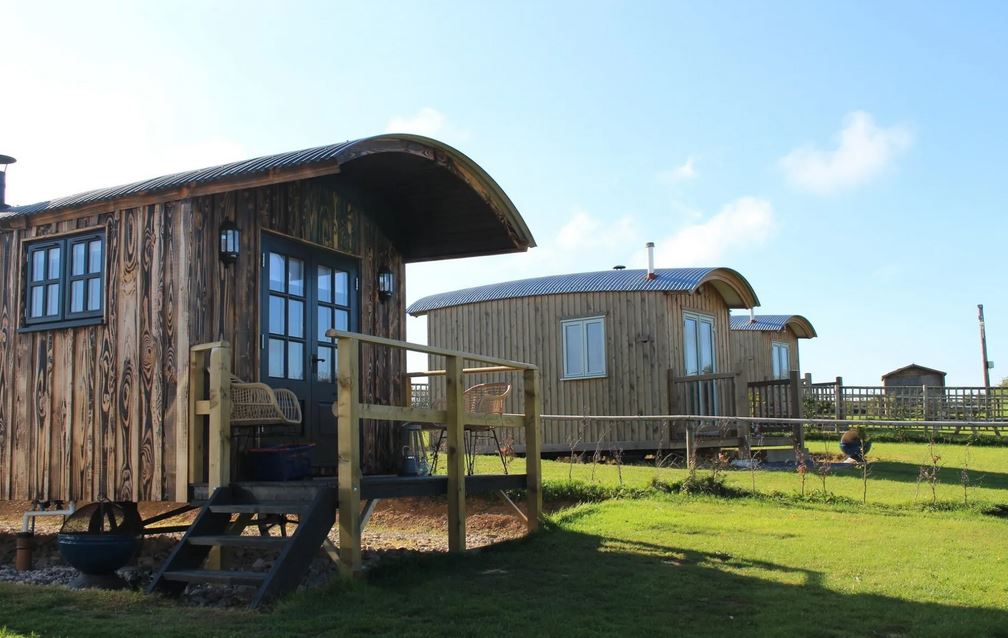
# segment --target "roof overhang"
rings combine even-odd
[[[785,325],[794,332],[797,338],[804,338],[808,339],[817,337],[817,333],[808,319],[800,315],[792,315],[787,321]]]
[[[729,308],[742,308],[747,309],[759,306],[759,301],[754,290],[747,280],[739,272],[729,268],[713,268],[690,291],[694,293],[704,284],[710,284],[722,297]]]
[[[513,202],[484,170],[461,152],[435,139],[406,134],[386,134],[329,146],[304,150],[166,176],[127,185],[95,191],[17,208],[0,216],[0,228],[23,226],[42,222],[72,210],[104,210],[136,206],[324,176],[334,176],[377,204],[372,215],[409,262],[525,251],[537,244]]]

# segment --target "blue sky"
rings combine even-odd
[[[981,383],[976,303],[985,303],[994,381],[1008,375],[1008,300],[1003,253],[1008,246],[1003,187],[1008,160],[1008,88],[1008,11],[1002,3],[626,3],[298,3],[48,3],[0,1],[5,54],[0,63],[5,95],[0,104],[0,151],[20,159],[9,173],[8,200],[21,203],[200,166],[396,130],[428,134],[460,148],[496,178],[524,215],[540,246],[527,254],[410,266],[407,279],[409,300],[437,291],[541,274],[644,265],[643,242],[656,241],[659,266],[722,265],[736,268],[750,280],[763,302],[759,312],[805,314],[821,336],[802,344],[802,368],[816,377],[875,384],[882,373],[913,361],[948,371],[951,384]],[[412,321],[410,339],[423,340],[424,323]]]

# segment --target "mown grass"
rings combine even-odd
[[[946,502],[963,502],[964,493],[961,480],[961,470],[968,457],[969,479],[966,496],[970,503],[987,504],[1008,503],[1008,442],[1000,446],[968,446],[948,443],[935,445],[935,453],[940,456],[936,500]],[[572,464],[565,460],[545,460],[542,465],[546,494],[554,493],[563,501],[562,494],[571,491],[569,481],[584,485],[583,489],[609,495],[631,496],[636,491],[647,490],[654,480],[675,484],[686,479],[689,472],[683,467],[658,467],[646,463],[624,464],[619,467],[612,463],[595,464],[586,462]],[[867,497],[869,503],[899,505],[931,503],[932,498],[929,482],[918,482],[920,467],[931,464],[927,443],[876,442],[871,450]],[[795,471],[729,469],[724,471],[727,486],[743,492],[751,492],[755,481],[755,492],[763,494],[797,494],[801,492],[801,479]],[[842,500],[862,501],[864,485],[860,469],[852,466],[831,471],[826,478],[826,492]],[[807,447],[814,453],[839,453],[835,440],[825,441],[809,441]],[[488,456],[478,458],[478,472],[501,472],[501,464],[496,458]],[[806,477],[805,494],[822,490],[822,480],[811,468]],[[511,464],[511,472],[524,472],[524,460],[516,457]],[[709,465],[701,464],[700,472],[709,471]]]
[[[558,511],[539,535],[459,556],[424,554],[386,563],[362,582],[336,583],[330,588],[291,596],[266,613],[192,608],[134,593],[72,592],[64,589],[0,585],[0,637],[43,636],[244,636],[254,635],[537,636],[683,635],[690,636],[1008,636],[1008,517],[985,515],[1000,504],[1008,514],[1007,449],[970,448],[971,465],[981,486],[970,491],[977,505],[966,508],[953,504],[962,497],[954,462],[966,449],[954,445],[939,450],[946,465],[938,508],[914,502],[916,467],[925,460],[926,445],[880,444],[867,506],[860,503],[861,483],[856,475],[827,478],[828,495],[798,496],[798,477],[792,473],[758,472],[756,494],[752,496],[749,472],[732,470],[724,475],[734,497],[687,496],[661,489],[682,481],[687,471],[646,466],[574,465],[553,461],[544,462],[546,496],[565,501],[594,501]]]
[[[796,507],[753,498],[724,500],[705,497],[653,496],[648,498],[585,504],[559,512],[545,531],[532,537],[462,556],[424,555],[388,563],[363,583],[337,583],[329,589],[291,596],[268,613],[193,609],[131,593],[98,593],[0,585],[0,636],[158,636],[339,635],[455,636],[679,635],[698,636],[1008,636],[1008,521],[967,512],[891,512],[879,507],[839,511],[825,504]]]

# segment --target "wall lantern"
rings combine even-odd
[[[377,289],[380,296],[384,299],[391,298],[395,292],[395,278],[394,273],[386,267],[378,272]]]
[[[225,220],[221,226],[219,232],[219,255],[222,262],[226,265],[232,264],[237,261],[239,254],[240,229],[230,220]]]

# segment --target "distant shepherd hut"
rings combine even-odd
[[[913,363],[882,375],[881,379],[884,387],[888,388],[901,387],[912,387],[919,388],[923,386],[944,387],[945,383],[946,372]]]

